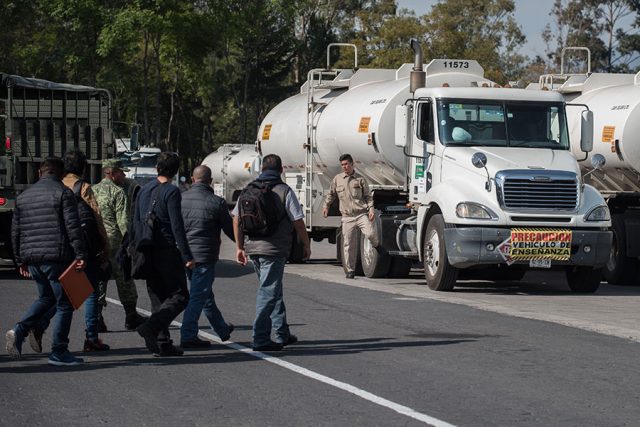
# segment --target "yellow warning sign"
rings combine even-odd
[[[572,231],[564,229],[540,229],[514,228],[511,232],[510,252],[509,255],[513,260],[568,260],[571,255],[571,251]]]
[[[371,119],[371,117],[361,117],[359,124],[358,131],[360,133],[368,133],[369,131],[369,126]]]
[[[271,124],[267,124],[264,128],[262,134],[262,140],[269,140],[270,136],[270,133],[272,126]]]
[[[602,136],[602,142],[608,143],[612,143],[614,141],[615,127],[616,126],[605,126],[603,127]]]

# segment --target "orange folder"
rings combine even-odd
[[[82,304],[94,291],[93,287],[87,277],[84,271],[79,271],[75,269],[76,261],[73,261],[67,269],[62,274],[59,278],[63,288],[75,310],[77,310]]]

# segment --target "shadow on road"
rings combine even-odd
[[[55,367],[48,365],[46,355],[24,354],[21,360],[16,361],[5,355],[0,356],[0,373],[38,373],[80,371],[87,371],[135,366],[157,366],[249,362],[256,361],[250,355],[236,351],[224,351],[226,347],[220,344],[213,343],[210,349],[186,350],[183,356],[161,358],[151,356],[145,348],[141,347],[112,349],[107,352],[85,354],[80,352],[75,353],[85,359],[85,364],[71,367]],[[367,338],[351,340],[304,340],[279,352],[268,353],[273,356],[293,355],[297,356],[340,355],[376,351],[386,351],[398,348],[424,347],[450,345],[472,342],[491,335],[444,333],[429,333],[410,335],[421,338],[435,338],[430,340],[399,341],[395,338]],[[250,348],[252,344],[245,342],[237,343]]]
[[[255,274],[252,267],[250,265],[244,266],[239,265],[235,262],[227,260],[220,260],[216,269],[216,278],[233,278],[251,275]]]

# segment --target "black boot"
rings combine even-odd
[[[131,306],[127,305],[128,306],[124,306],[126,316],[125,321],[125,328],[128,330],[134,330],[140,325],[146,321],[146,318],[137,313],[135,305]]]

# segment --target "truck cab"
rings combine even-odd
[[[409,162],[408,175],[409,199],[415,213],[416,247],[407,244],[407,250],[416,250],[424,265],[427,284],[434,289],[445,290],[452,289],[460,272],[473,276],[474,271],[490,269],[494,276],[521,277],[528,268],[561,268],[566,270],[569,287],[575,291],[592,292],[599,286],[600,269],[608,259],[611,242],[609,211],[603,198],[595,188],[583,182],[575,156],[571,153],[564,100],[558,93],[489,87],[445,87],[417,88],[413,101],[397,109],[396,143],[403,147]]]

